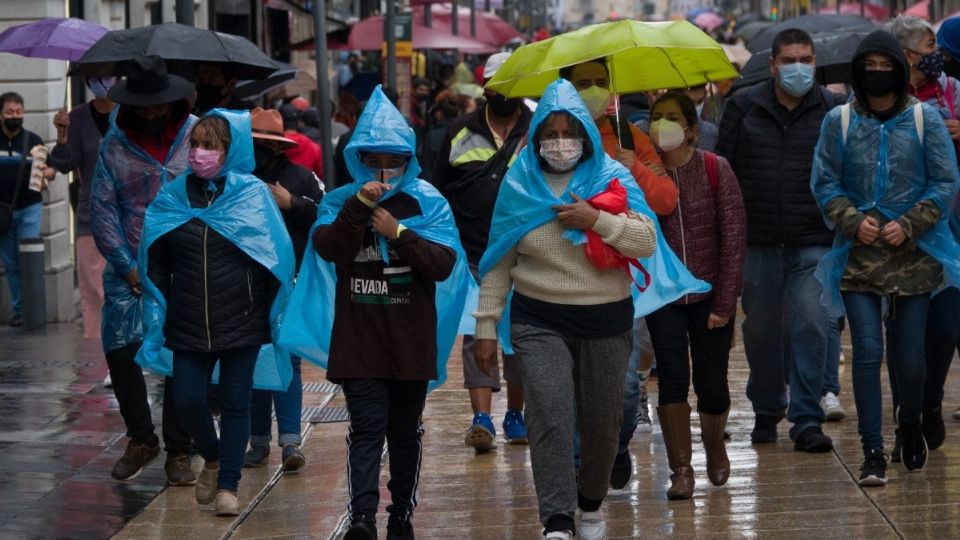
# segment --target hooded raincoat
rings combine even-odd
[[[908,76],[905,56],[893,36],[878,30],[863,40],[852,62],[855,73],[868,53],[879,52],[893,59],[898,73],[899,111],[885,121],[867,112],[865,88],[853,76],[857,100],[849,105],[849,123],[844,135],[842,127],[843,107],[834,108],[825,118],[816,150],[811,179],[811,188],[829,226],[837,231],[833,249],[817,266],[816,276],[823,286],[821,301],[833,316],[841,316],[844,312],[840,291],[841,281],[853,260],[849,260],[859,224],[870,213],[882,223],[897,219],[908,233],[907,244],[913,243],[922,253],[917,255],[909,245],[896,253],[880,239],[872,246],[859,246],[862,250],[868,248],[876,266],[897,257],[910,262],[914,269],[903,268],[896,273],[908,281],[919,266],[942,264],[944,281],[952,286],[960,283],[960,248],[951,232],[948,223],[960,180],[953,144],[939,111],[925,103],[920,106],[922,122],[915,117],[916,107],[906,91]],[[906,214],[912,210],[919,214],[923,205],[932,205],[939,211],[939,217],[929,229],[916,228]],[[925,291],[909,291],[902,294],[917,294],[934,290],[934,286]],[[890,289],[875,292],[898,294]],[[886,280],[898,278],[887,273]],[[843,222],[837,222],[837,216],[843,216]],[[888,288],[886,283],[875,287]]]
[[[143,315],[145,331],[144,341],[136,360],[142,366],[165,375],[173,375],[172,352],[164,347],[164,327],[167,309],[167,301],[148,275],[149,248],[159,238],[194,218],[199,219],[236,246],[252,259],[270,271],[281,285],[269,312],[271,332],[275,339],[278,334],[283,310],[292,291],[296,263],[292,243],[279,210],[267,185],[251,174],[255,164],[249,113],[215,109],[207,114],[225,119],[230,126],[231,142],[220,176],[226,178],[223,193],[208,207],[199,208],[191,206],[187,192],[188,170],[163,187],[148,209],[144,220],[143,237],[139,247],[139,261],[144,287]],[[292,375],[289,353],[271,342],[261,347],[254,374],[254,386],[261,389],[286,391]]]
[[[528,130],[528,143],[508,171],[500,187],[492,221],[489,245],[481,260],[479,268],[481,278],[489,272],[525,235],[556,217],[553,205],[575,203],[572,194],[588,199],[605,190],[613,179],[633,179],[632,173],[604,152],[598,128],[573,85],[564,80],[558,80],[547,88],[539,103]],[[657,217],[647,204],[643,194],[635,181],[621,181],[628,194],[628,206],[631,211],[647,216],[656,227],[656,248],[652,256],[639,260],[650,275],[650,285],[642,292],[634,289],[634,317],[639,318],[687,294],[704,293],[710,290],[710,284],[693,277],[667,244],[660,230]],[[578,165],[565,191],[559,198],[553,195],[544,178],[534,142],[538,128],[552,112],[566,111],[575,117],[584,127],[595,151],[590,158]],[[505,349],[509,349],[509,298],[498,328],[498,334]],[[586,234],[580,230],[567,230],[564,236],[576,245],[586,243]],[[634,270],[634,278],[642,284],[645,279]]]
[[[469,272],[466,257],[459,240],[459,235],[448,203],[432,185],[418,177],[421,169],[415,154],[416,143],[414,133],[400,113],[378,87],[366,105],[343,155],[353,181],[324,196],[318,211],[318,219],[309,235],[310,239],[293,295],[285,313],[279,341],[282,346],[325,369],[328,365],[335,311],[337,280],[336,265],[319,257],[313,245],[314,230],[333,223],[346,202],[355,197],[364,184],[373,179],[360,158],[361,151],[378,151],[412,156],[403,174],[390,181],[392,188],[381,199],[381,203],[402,192],[417,200],[422,214],[398,222],[422,238],[451,249],[456,253],[455,267],[447,279],[436,284],[435,303],[437,318],[437,378],[428,386],[433,389],[446,381],[446,363],[460,326],[468,296],[476,298],[476,284]],[[380,254],[388,263],[389,251],[386,239],[378,236]]]
[[[104,352],[109,352],[143,340],[141,297],[134,294],[124,276],[137,267],[136,254],[140,242],[145,210],[163,185],[182,173],[187,168],[188,138],[196,119],[191,115],[184,121],[163,162],[159,162],[129,138],[117,121],[118,115],[125,107],[121,106],[114,109],[110,116],[110,129],[101,143],[91,191],[90,227],[98,249],[108,263],[103,273],[104,299],[101,333]]]

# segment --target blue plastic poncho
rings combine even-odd
[[[200,219],[273,274],[280,286],[269,315],[273,337],[278,335],[283,310],[291,293],[296,263],[292,244],[280,212],[270,191],[264,182],[251,174],[254,164],[251,124],[249,113],[216,109],[207,114],[225,119],[229,123],[232,140],[221,173],[226,179],[223,192],[210,206],[201,208],[191,207],[186,189],[188,171],[164,187],[147,209],[139,252],[140,273],[144,284],[144,342],[137,356],[137,362],[144,367],[165,375],[173,374],[172,353],[163,347],[164,340],[163,330],[168,303],[148,275],[148,250],[157,239],[194,218]],[[287,391],[292,375],[289,352],[270,343],[261,347],[254,374],[254,386],[261,389]]]
[[[142,298],[134,294],[124,277],[136,267],[136,254],[140,240],[145,210],[162,186],[187,169],[188,135],[197,119],[193,115],[188,116],[162,164],[129,139],[117,123],[117,116],[122,107],[115,107],[110,116],[110,129],[101,143],[91,191],[91,231],[99,251],[108,262],[103,274],[104,300],[101,328],[103,350],[108,352],[142,340]]]
[[[923,139],[921,143],[913,106],[906,107],[898,114],[885,122],[859,114],[856,107],[852,106],[845,144],[841,130],[841,108],[835,108],[825,118],[816,150],[811,177],[811,188],[821,210],[835,197],[847,197],[860,212],[875,209],[889,219],[895,219],[922,200],[932,200],[944,213],[939,223],[915,241],[921,249],[943,265],[947,285],[960,284],[960,249],[950,230],[948,222],[960,180],[953,143],[938,111],[923,103]],[[832,251],[818,264],[815,274],[822,286],[821,302],[835,318],[844,314],[840,285],[852,241],[837,234]],[[834,224],[826,217],[827,227],[834,228]]]
[[[653,255],[640,261],[651,276],[650,285],[642,292],[634,290],[634,317],[639,318],[687,294],[709,292],[710,284],[694,278],[669,247],[660,230],[657,217],[648,206],[641,190],[628,169],[604,153],[600,135],[595,123],[573,85],[562,79],[551,84],[546,90],[535,112],[528,130],[528,143],[507,173],[501,185],[494,211],[490,234],[491,242],[481,260],[479,269],[481,277],[491,270],[528,232],[557,217],[552,205],[573,203],[572,193],[586,200],[605,190],[612,179],[619,179],[628,192],[628,204],[631,211],[648,216],[657,229],[657,246]],[[558,198],[551,192],[544,178],[534,144],[535,133],[548,115],[560,111],[567,111],[583,124],[595,151],[590,159],[580,164],[575,171],[565,192]],[[509,343],[509,302],[499,325],[500,338],[506,349]],[[565,237],[575,244],[586,243],[586,234],[580,230],[566,230]],[[642,284],[644,279],[633,270],[635,279]]]
[[[392,189],[383,196],[384,201],[402,191],[419,201],[422,214],[399,222],[423,238],[454,250],[458,256],[455,267],[448,279],[436,285],[437,332],[437,380],[430,382],[431,390],[446,381],[446,363],[457,335],[467,298],[476,285],[469,271],[465,254],[460,244],[459,235],[448,203],[432,185],[418,178],[421,169],[415,155],[415,135],[403,117],[378,87],[366,105],[344,154],[346,164],[354,181],[335,190],[324,197],[319,208],[317,221],[312,229],[296,286],[285,314],[279,344],[326,370],[333,325],[337,275],[335,265],[321,258],[313,248],[312,238],[315,228],[333,223],[345,202],[357,194],[366,182],[375,180],[360,159],[360,151],[373,151],[411,155],[410,160],[402,176],[391,181]],[[380,237],[381,253],[387,258],[386,239]]]

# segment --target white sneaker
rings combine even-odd
[[[594,512],[580,511],[579,537],[583,540],[604,540],[606,532],[606,525],[602,510]]]
[[[111,377],[109,373],[110,372],[108,372],[101,385],[105,388],[112,388],[113,386]]]
[[[652,430],[652,422],[649,411],[649,401],[648,394],[645,387],[641,386],[640,395],[636,416],[637,423],[637,427],[636,431],[642,433],[650,433]]]
[[[548,540],[552,539],[557,540],[573,540],[574,536],[571,531],[552,531],[554,532],[547,533],[545,537]]]
[[[832,392],[827,392],[822,398],[820,404],[828,421],[838,421],[844,419],[846,415],[846,412],[839,402],[839,398]]]

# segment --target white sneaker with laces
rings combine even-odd
[[[602,510],[598,510],[594,512],[587,512],[581,510],[580,514],[579,537],[583,540],[603,540],[606,536],[606,525]]]
[[[838,396],[831,392],[827,392],[821,399],[821,406],[828,421],[838,421],[844,419],[846,415],[846,412],[839,402]]]
[[[552,539],[557,540],[573,540],[574,537],[572,531],[552,531],[554,532],[547,533],[545,537],[548,540]]]
[[[636,431],[642,433],[650,433],[652,430],[652,422],[649,411],[649,399],[645,387],[641,387],[641,391],[636,414],[637,426]]]

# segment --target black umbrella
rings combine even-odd
[[[874,29],[873,23],[863,17],[852,15],[842,15],[829,14],[825,15],[806,15],[794,18],[770,27],[760,32],[748,43],[747,48],[752,52],[756,53],[763,50],[772,48],[773,42],[777,34],[786,29],[801,29],[811,34],[843,29],[853,30],[868,29]]]
[[[233,95],[235,99],[245,99],[258,97],[295,79],[299,69],[291,65],[277,61],[273,61],[278,70],[265,79],[259,80],[243,80],[238,82],[235,88]]]
[[[95,76],[124,75],[127,62],[132,58],[145,55],[157,55],[164,59],[171,73],[191,78],[197,63],[205,62],[227,64],[239,79],[264,79],[278,69],[272,60],[250,41],[242,37],[197,28],[176,23],[167,23],[158,25],[109,32],[97,41],[79,60],[70,71],[72,75]]]
[[[821,85],[849,82],[849,65],[859,44],[864,37],[870,33],[866,30],[836,30],[838,31],[816,33],[812,34],[816,55],[816,78]],[[732,91],[755,84],[770,78],[769,58],[772,50],[768,49],[754,54],[741,72],[741,78],[732,86]]]
[[[755,21],[751,22],[748,22],[742,25],[738,24],[735,30],[735,36],[743,39],[746,43],[750,43],[760,32],[776,24],[770,21]]]

